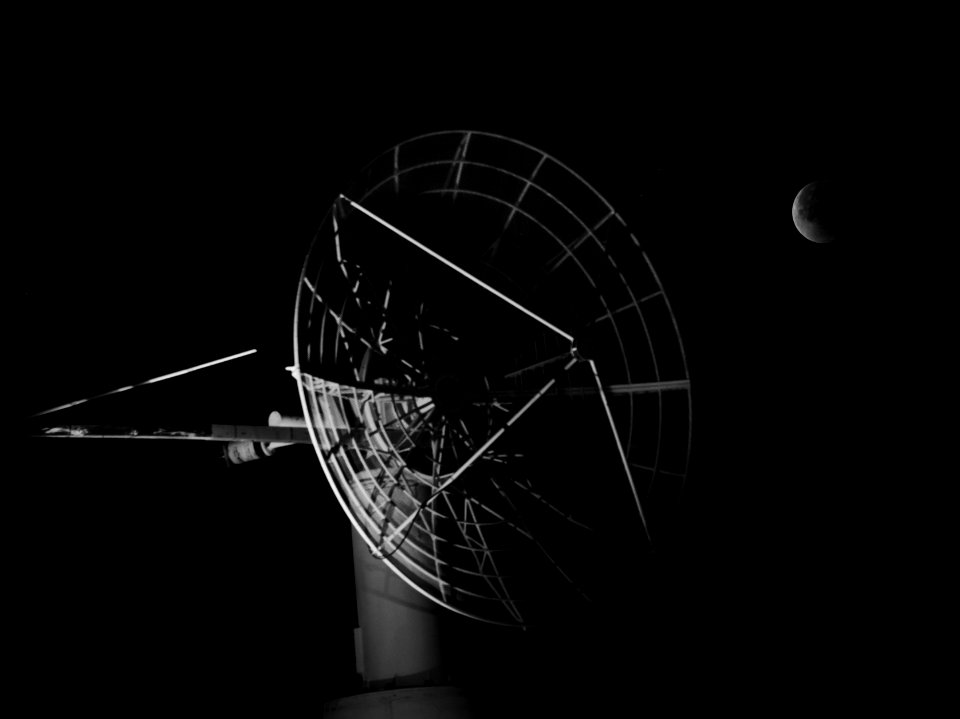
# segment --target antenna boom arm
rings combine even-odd
[[[186,431],[155,428],[150,429],[93,425],[67,425],[40,429],[31,436],[40,438],[107,439],[155,439],[230,442],[240,441],[277,442],[300,444],[310,444],[309,435],[305,427],[212,424],[208,428]]]

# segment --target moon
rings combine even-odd
[[[816,243],[830,243],[838,238],[840,227],[840,199],[830,183],[823,181],[815,181],[804,186],[797,195],[793,203],[792,214],[794,223],[798,231],[807,239]]]

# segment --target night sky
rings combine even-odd
[[[894,480],[883,472],[874,386],[897,338],[889,325],[895,257],[868,197],[894,179],[899,144],[878,155],[877,145],[899,131],[870,85],[824,90],[833,112],[817,115],[756,73],[727,72],[644,82],[651,69],[618,57],[609,72],[568,78],[562,70],[524,79],[490,69],[449,83],[405,70],[384,78],[322,71],[293,80],[250,64],[227,73],[216,62],[176,69],[160,62],[129,67],[107,60],[48,68],[30,92],[25,208],[32,218],[14,265],[18,416],[253,347],[254,357],[90,405],[74,421],[262,424],[272,409],[299,411],[295,384],[282,369],[292,362],[292,311],[301,262],[331,200],[377,153],[416,134],[443,129],[476,129],[517,137],[567,163],[606,196],[644,243],[673,304],[690,362],[694,412],[693,456],[677,544],[652,558],[638,546],[636,566],[623,567],[623,612],[572,618],[569,626],[523,635],[450,621],[460,683],[499,690],[520,685],[558,705],[586,706],[622,694],[683,703],[763,696],[816,697],[831,687],[851,688],[881,642],[874,628],[891,550],[888,511]],[[116,687],[175,706],[194,689],[205,706],[315,707],[322,697],[351,691],[353,604],[349,530],[308,447],[295,448],[271,461],[228,469],[212,444],[28,440],[10,449],[19,467],[8,508],[16,523],[12,549],[25,636],[23,665],[70,697],[115,696]],[[863,222],[845,242],[815,246],[796,233],[789,209],[800,187],[825,175],[853,178]]]

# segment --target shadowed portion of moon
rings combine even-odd
[[[817,243],[829,243],[839,239],[846,234],[847,199],[837,183],[826,180],[812,182],[803,187],[795,198],[792,209],[794,223],[799,232],[807,239]]]

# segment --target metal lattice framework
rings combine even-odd
[[[527,144],[488,133],[457,131],[423,135],[396,146],[377,158],[330,208],[304,264],[297,299],[294,367],[309,432],[334,495],[372,552],[416,590],[458,613],[492,622],[524,625],[557,596],[587,596],[597,573],[591,560],[615,526],[617,541],[640,547],[657,540],[663,509],[676,500],[687,472],[691,429],[690,387],[685,356],[674,315],[651,262],[620,216],[587,182],[560,162]]]

